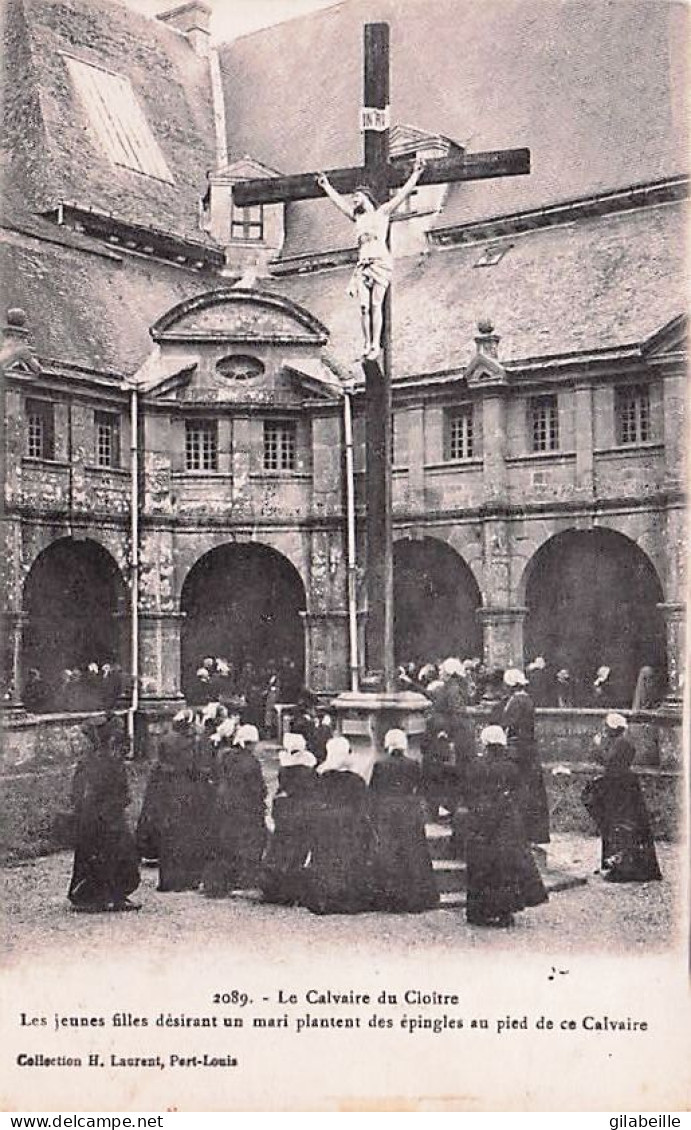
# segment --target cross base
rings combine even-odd
[[[375,762],[383,759],[385,755],[383,742],[386,732],[393,728],[401,729],[407,734],[409,746],[409,756],[418,762],[422,759],[420,741],[425,729],[426,715],[431,703],[425,696],[414,692],[360,692],[343,692],[331,704],[337,716],[339,733],[347,737],[356,756],[361,773],[369,781]]]

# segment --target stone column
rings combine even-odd
[[[593,423],[593,391],[590,382],[576,383],[575,392],[575,438],[576,460],[576,486],[579,494],[588,498],[592,498],[594,494],[594,446]]]
[[[685,416],[687,381],[686,371],[678,373],[668,373],[663,380],[663,400],[665,483],[668,490],[684,490],[685,478],[686,450],[688,439],[688,429],[685,423]]]
[[[478,610],[478,616],[483,625],[484,659],[485,665],[489,667],[501,667],[516,666],[523,667],[523,629],[527,608],[486,607]]]
[[[681,677],[684,670],[685,656],[685,605],[681,603],[661,603],[657,605],[664,618],[665,623],[668,676],[668,691],[666,702],[672,707],[676,706],[680,711],[683,695],[683,689]]]
[[[141,706],[169,704],[177,704],[182,699],[180,659],[180,641],[181,623],[185,614],[171,611],[142,610],[139,617],[140,667]]]
[[[3,625],[6,639],[10,642],[11,650],[11,668],[9,672],[12,681],[10,701],[4,705],[13,710],[23,709],[23,675],[22,660],[24,627],[28,618],[27,613],[22,611],[8,611],[3,614]]]
[[[417,405],[407,409],[408,441],[407,449],[408,467],[408,495],[410,509],[415,512],[425,512],[425,409],[423,405]]]
[[[321,612],[302,612],[305,631],[305,668],[307,685],[316,693],[334,693],[348,685],[348,627],[347,612],[343,609]]]

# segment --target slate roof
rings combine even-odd
[[[358,126],[362,81],[362,23],[385,19],[391,24],[391,118],[466,143],[469,150],[530,146],[533,166],[531,176],[452,186],[437,226],[482,219],[678,174],[686,169],[689,125],[684,55],[690,17],[686,5],[654,0],[348,0],[340,5],[245,36],[221,49],[230,155],[252,154],[257,160],[288,173],[360,163],[362,150]],[[327,202],[290,205],[284,255],[352,245],[352,229]]]
[[[46,230],[43,234],[61,242],[49,242],[18,235],[4,248],[5,305],[24,308],[31,339],[39,357],[124,376],[133,374],[153,348],[149,327],[174,304],[223,284],[217,276],[202,272],[194,272],[139,256],[115,254],[96,242],[73,234],[39,220]]]
[[[206,240],[198,225],[198,201],[206,186],[206,170],[215,164],[215,140],[208,61],[197,56],[185,38],[171,29],[109,0],[7,0],[5,31],[5,143],[12,152],[12,175],[23,183],[28,208],[43,212],[63,200],[77,200],[130,222],[174,232],[198,240]],[[172,185],[113,164],[103,150],[67,68],[64,53],[128,77],[175,181]]]
[[[501,338],[499,356],[505,362],[639,344],[687,308],[689,280],[683,238],[686,204],[678,203],[587,219],[571,225],[538,230],[505,240],[464,245],[396,261],[393,301],[394,379],[465,367],[474,352],[477,320],[490,317]],[[270,285],[310,309],[331,331],[329,347],[340,359],[351,362],[359,355],[360,343],[356,305],[345,295],[350,267],[276,279]],[[475,267],[485,248],[506,242],[514,244],[495,266]]]

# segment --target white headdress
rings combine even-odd
[[[289,732],[284,735],[282,748],[279,752],[279,762],[282,767],[288,767],[302,765],[312,769],[317,764],[316,759],[312,753],[307,750],[304,735]]]
[[[440,666],[440,673],[443,677],[460,676],[464,675],[464,666],[458,658],[450,657],[442,662]]]
[[[517,668],[509,668],[504,673],[503,679],[507,687],[526,686],[528,681],[523,671]]]
[[[408,739],[406,733],[400,729],[393,728],[386,732],[384,739],[384,749],[388,752],[392,750],[402,751],[405,754],[408,750]]]
[[[236,729],[234,736],[234,744],[243,747],[250,743],[257,743],[259,740],[259,734],[256,726],[249,724],[243,724]]]
[[[321,774],[331,771],[354,770],[351,747],[349,741],[341,735],[337,735],[328,740],[326,744],[326,758],[317,771]]]
[[[480,734],[480,741],[483,746],[495,745],[507,747],[507,737],[503,727],[496,725],[491,725],[484,728]]]
[[[606,714],[605,723],[608,729],[615,730],[624,730],[628,729],[628,723],[626,719],[622,714],[615,712]]]

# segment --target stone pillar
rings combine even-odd
[[[11,644],[7,651],[11,664],[10,675],[12,684],[11,689],[11,700],[4,705],[13,710],[19,710],[23,708],[23,675],[22,660],[24,627],[28,618],[27,613],[22,611],[8,611],[3,614],[3,625],[5,637]]]
[[[408,440],[407,447],[408,471],[408,489],[409,507],[413,512],[424,512],[425,504],[425,410],[424,405],[417,405],[407,409]]]
[[[588,382],[576,383],[575,392],[575,439],[576,461],[576,486],[579,494],[589,498],[594,496],[594,446],[593,423],[593,394],[592,385]]]
[[[516,666],[523,667],[523,629],[527,608],[486,607],[478,610],[477,614],[483,625],[484,660],[486,667],[501,667]]]
[[[180,642],[181,622],[185,614],[169,611],[144,610],[140,612],[139,623],[140,681],[142,705],[167,703],[176,704],[182,699],[180,659]]]
[[[684,670],[685,656],[685,605],[681,603],[661,603],[657,605],[664,618],[665,623],[668,676],[668,691],[666,702],[671,707],[676,706],[680,711],[683,695],[683,688],[681,678]]]
[[[309,688],[316,693],[334,693],[348,685],[348,629],[347,612],[341,609],[323,612],[302,612],[305,631],[305,681]]]
[[[688,429],[685,423],[687,376],[685,370],[679,373],[671,373],[664,376],[663,383],[664,456],[665,460],[665,485],[668,490],[684,490],[686,455],[688,436]]]

